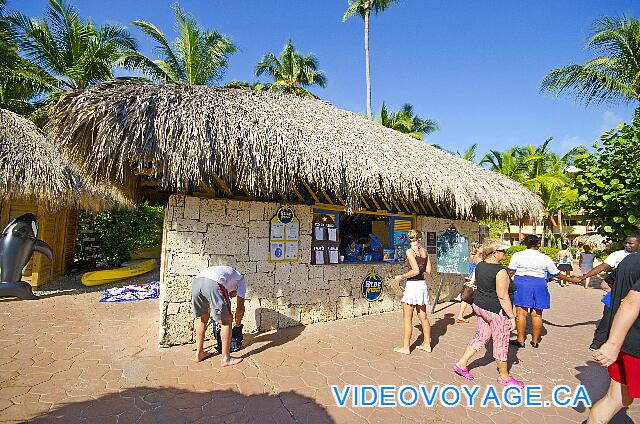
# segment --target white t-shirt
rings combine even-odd
[[[226,288],[228,292],[237,291],[237,296],[240,297],[245,298],[246,292],[246,282],[243,276],[233,268],[229,266],[214,266],[202,270],[195,278],[206,278],[217,282]]]
[[[624,250],[620,250],[613,252],[608,256],[607,257],[604,262],[608,264],[611,268],[616,268],[621,261],[627,257],[630,253],[623,249]]]
[[[546,255],[542,254],[539,250],[531,249],[526,249],[526,250],[514,253],[508,266],[509,270],[514,271],[516,276],[531,276],[546,279],[545,270],[554,277],[560,273],[553,261]]]

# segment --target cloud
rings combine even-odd
[[[602,114],[601,121],[601,125],[599,131],[600,134],[607,132],[616,127],[620,123],[624,120],[613,111],[606,111]]]

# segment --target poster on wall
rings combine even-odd
[[[372,302],[380,300],[383,294],[383,281],[381,276],[374,270],[373,270],[366,275],[361,284],[361,291],[363,296],[367,301]]]
[[[311,265],[335,264],[339,264],[339,251],[340,243],[338,230],[333,216],[325,213],[315,213],[312,222],[312,250]]]
[[[430,254],[436,254],[437,251],[436,234],[435,232],[426,232],[426,244],[427,252]]]
[[[283,204],[272,218],[270,222],[270,233],[268,257],[269,262],[291,262],[299,260],[299,221],[290,207]]]

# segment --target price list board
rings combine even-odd
[[[315,265],[332,264],[339,264],[340,249],[339,233],[333,216],[328,214],[323,214],[319,213],[314,215],[312,226],[312,247],[311,264]]]
[[[285,205],[280,207],[270,222],[270,230],[268,262],[294,262],[299,260],[299,230],[300,224],[298,219],[290,207]]]
[[[449,228],[441,235],[437,236],[437,272],[441,273],[458,274],[466,275],[468,272],[469,246],[467,237],[462,235],[454,228]]]

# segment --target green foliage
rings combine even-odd
[[[505,251],[505,256],[503,260],[500,263],[502,266],[507,267],[514,253],[526,250],[526,246],[525,246],[521,244],[520,245],[516,245],[509,248]]]
[[[638,102],[640,98],[640,86],[637,79],[640,74],[640,22],[637,18],[623,16],[619,18],[604,17],[595,21],[593,33],[586,46],[594,52],[596,57],[590,60],[583,65],[572,64],[552,71],[545,78],[542,84],[542,91],[571,94],[577,101],[585,104],[607,102],[611,103],[624,102]]]
[[[133,211],[115,209],[99,213],[93,213],[84,211],[80,212],[78,228],[78,239],[76,245],[76,261],[83,261],[87,259],[85,252],[82,248],[82,239],[87,236],[82,231],[87,230],[93,231],[92,237],[96,239],[95,244],[101,248],[101,260],[111,266],[117,266],[131,258],[130,253],[136,250],[156,246],[161,244],[164,207],[160,206],[152,206],[145,202]]]
[[[583,171],[576,179],[576,185],[579,196],[578,201],[588,217],[600,223],[598,233],[615,241],[620,241],[627,235],[638,232],[638,219],[640,207],[640,108],[637,108],[632,124],[621,124],[614,130],[608,132],[601,136],[603,146],[594,145],[596,152],[592,154],[584,150],[579,153],[574,164]]]
[[[266,53],[256,66],[255,71],[255,76],[260,76],[267,73],[274,81],[263,85],[257,83],[253,89],[262,89],[306,96],[317,97],[304,88],[315,85],[325,88],[327,81],[325,74],[318,69],[319,64],[317,59],[313,54],[303,55],[296,50],[290,39],[288,41],[283,50],[278,57],[271,53]]]
[[[423,135],[431,133],[439,130],[439,126],[434,120],[428,119],[422,119],[414,114],[412,105],[405,103],[399,111],[390,111],[386,108],[386,104],[383,102],[377,122],[387,127],[409,135],[414,138],[419,140],[423,140]]]
[[[518,244],[509,248],[505,251],[505,258],[499,263],[506,267],[509,263],[514,253],[526,250],[526,246],[522,244]],[[551,247],[541,247],[540,252],[548,256],[555,262],[557,261],[557,256],[559,249]]]
[[[502,233],[508,226],[508,222],[500,219],[486,218],[479,221],[480,225],[485,225],[489,227],[489,234],[488,238],[493,239],[500,239]]]
[[[104,80],[113,79],[112,66],[117,66],[126,55],[137,50],[137,45],[134,39],[123,26],[107,24],[98,27],[90,20],[83,21],[78,12],[70,3],[64,0],[50,0],[46,13],[47,18],[30,18],[18,12],[13,12],[8,18],[14,38],[20,53],[30,61],[30,65],[23,68],[19,74],[23,79],[28,80],[48,94],[48,103],[52,104],[66,91],[80,89]]]
[[[136,20],[132,23],[137,27],[155,43],[154,49],[162,58],[157,60],[152,60],[136,52],[132,52],[123,62],[127,68],[140,68],[151,78],[161,82],[188,85],[212,85],[221,79],[228,65],[228,57],[238,49],[230,39],[215,30],[211,31],[201,29],[193,16],[183,11],[178,5],[174,6],[177,30],[180,35],[170,44],[166,37],[154,24],[141,20]]]
[[[548,231],[552,226],[551,218],[560,211],[569,212],[575,211],[575,206],[577,195],[571,179],[566,170],[573,162],[578,149],[573,149],[562,157],[549,149],[549,145],[554,138],[550,137],[540,146],[529,145],[522,147],[515,147],[501,152],[494,150],[484,156],[480,163],[493,171],[503,174],[522,184],[530,190],[540,196],[545,208],[545,218],[543,224],[543,236],[549,236]]]

